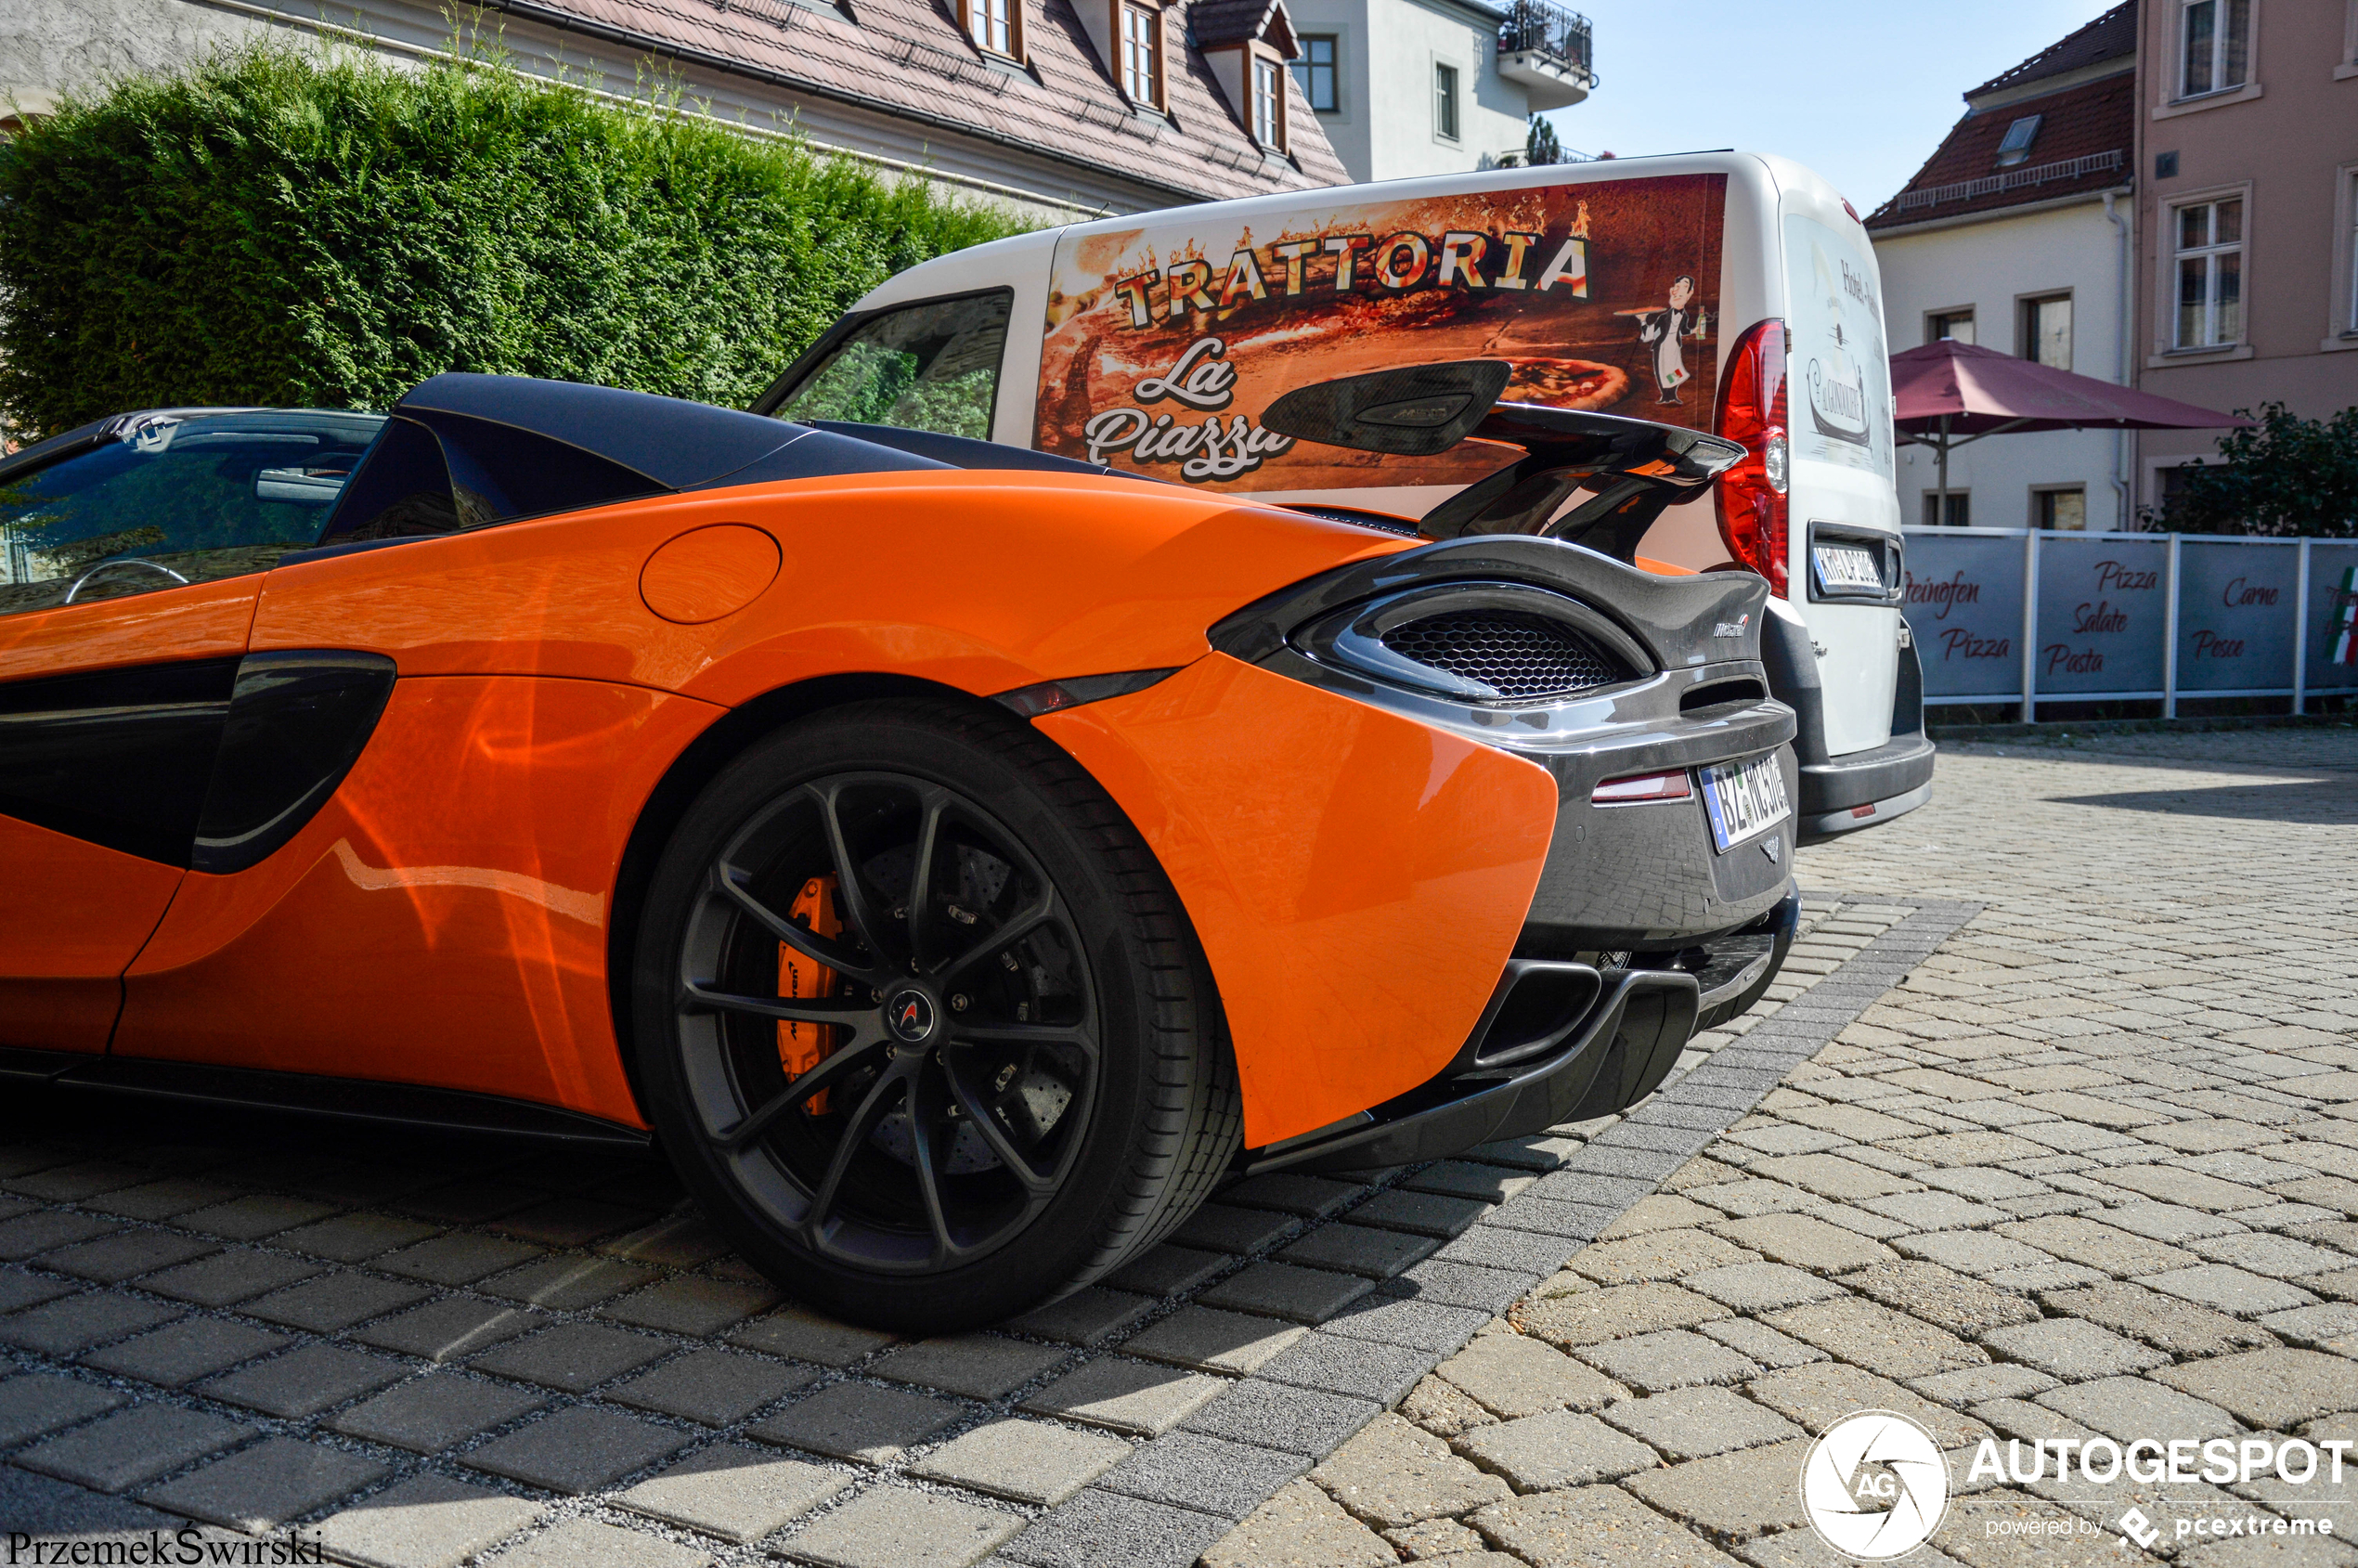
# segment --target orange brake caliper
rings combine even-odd
[[[777,1043],[782,1063],[789,1080],[810,1070],[835,1050],[834,1026],[794,1020],[777,1022]],[[785,943],[779,944],[779,993],[782,999],[805,999],[834,996],[840,979],[835,970],[819,965]],[[836,879],[830,875],[808,879],[792,905],[787,917],[824,939],[837,939],[843,929],[836,901]],[[810,1098],[810,1114],[827,1113],[829,1092],[823,1090]]]

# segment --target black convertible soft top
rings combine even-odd
[[[511,427],[579,447],[645,476],[666,490],[681,491],[740,484],[873,472],[939,468],[952,465],[805,425],[705,404],[608,387],[529,378],[447,372],[426,381],[401,398],[393,411],[434,410]]]
[[[893,471],[937,470],[952,466],[924,456],[823,430],[713,406],[606,387],[537,379],[454,372],[434,376],[400,398],[344,490],[318,538],[318,548],[339,551],[398,539],[416,538],[666,494],[742,485]]]

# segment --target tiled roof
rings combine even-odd
[[[1963,95],[1968,100],[2122,57],[2133,55],[2137,42],[2138,0],[2126,0],[2060,41]]]
[[[1274,13],[1281,11],[1281,0],[1198,0],[1188,9],[1187,19],[1191,34],[1199,45],[1207,46],[1261,37]]]
[[[1134,113],[1096,56],[1068,0],[1026,0],[1028,71],[991,62],[959,32],[949,10],[927,0],[853,0],[854,23],[834,9],[785,0],[489,0],[494,8],[768,81],[913,122],[919,132],[953,132],[1136,182],[1179,200],[1219,200],[1347,183],[1350,178],[1288,72],[1291,161],[1262,153],[1223,96],[1200,53],[1182,44],[1176,27],[1166,88],[1170,117]],[[1236,0],[1209,0],[1224,13]]]
[[[2134,76],[2125,72],[1963,118],[1905,188],[1864,220],[1871,231],[2048,201],[2059,196],[2105,189],[2127,183],[2134,118]],[[2041,115],[2039,130],[2022,162],[2003,169],[1997,164],[1997,147],[2015,120]]]

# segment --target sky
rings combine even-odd
[[[2042,49],[2109,8],[2114,0],[1976,0],[1961,5],[1915,0],[1562,0],[1594,22],[1594,64],[1602,84],[1586,102],[1550,114],[1563,146],[1591,153],[1611,150],[1622,156],[1725,148],[1782,154],[1815,169],[1865,214],[1899,189],[1964,111],[1961,94]]]

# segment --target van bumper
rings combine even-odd
[[[1891,821],[1930,799],[1937,748],[1924,732],[1921,663],[1911,642],[1898,647],[1890,739],[1881,746],[1835,757],[1826,745],[1824,695],[1806,628],[1774,614],[1763,618],[1762,654],[1773,698],[1794,710],[1796,727],[1794,744],[1798,764],[1796,840],[1805,846]]]
[[[1879,824],[1928,801],[1937,749],[1925,736],[1898,736],[1883,746],[1818,763],[1803,762],[1800,771],[1797,836],[1805,845],[1842,834]]]

